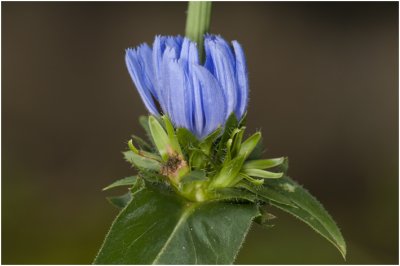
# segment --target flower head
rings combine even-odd
[[[248,86],[247,71],[244,53],[238,41],[232,41],[232,48],[221,36],[206,35],[204,43],[206,58],[204,65],[200,62],[197,48],[195,43],[186,38],[179,36],[172,37],[168,36],[156,36],[153,47],[143,44],[134,49],[127,49],[125,58],[128,70],[145,105],[151,114],[159,116],[161,112],[168,115],[176,127],[185,127],[201,139],[211,133],[220,126],[224,125],[230,114],[234,113],[239,120],[246,111],[248,99]],[[157,102],[162,109],[158,111]]]

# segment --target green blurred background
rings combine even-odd
[[[318,197],[339,224],[348,244],[348,261],[343,261],[335,248],[299,221],[276,210],[270,210],[278,217],[275,228],[265,230],[254,224],[236,263],[257,264],[305,263],[398,264],[398,2],[348,3],[344,2],[314,3],[269,2],[243,3],[214,2],[211,31],[222,35],[229,40],[238,39],[246,51],[251,89],[248,119],[248,132],[262,129],[268,157],[287,155],[290,159],[289,174]],[[124,49],[145,42],[152,43],[155,34],[184,34],[186,2],[162,3],[121,2],[117,3],[30,3],[2,2],[2,264],[86,264],[91,263],[117,211],[104,198],[121,191],[106,193],[100,189],[119,177],[132,175],[132,169],[123,160],[121,154],[131,133],[143,134],[136,119],[146,111],[131,81],[124,64]]]

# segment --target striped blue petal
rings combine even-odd
[[[153,44],[152,59],[154,71],[154,80],[156,95],[160,96],[157,100],[159,101],[161,106],[165,105],[162,102],[163,100],[161,96],[163,89],[161,70],[165,51],[168,51],[168,57],[178,59],[182,44],[183,40],[182,36],[171,37],[173,36],[156,36]]]
[[[136,50],[132,49],[126,49],[125,59],[128,71],[133,81],[136,86],[144,104],[151,114],[158,115],[159,113],[153,99],[151,92],[151,83],[146,76],[146,69],[145,64],[140,56]]]
[[[183,38],[185,39],[183,40],[180,52],[180,60],[185,61],[188,63],[193,64],[199,64],[199,60],[197,48],[196,43],[195,43],[191,41],[187,38]]]
[[[232,44],[234,49],[235,55],[235,65],[236,77],[238,88],[237,107],[236,105],[235,113],[238,119],[242,118],[247,108],[248,100],[249,89],[248,84],[248,78],[247,67],[244,52],[241,46],[237,41],[233,41]]]
[[[206,54],[208,50],[207,60],[211,60],[210,64],[213,66],[208,70],[215,76],[224,92],[225,97],[227,105],[227,111],[226,118],[233,112],[235,111],[237,103],[237,85],[234,66],[235,62],[233,59],[232,51],[230,47],[224,42],[217,38],[209,36],[205,40]]]
[[[161,63],[159,75],[159,81],[158,85],[160,98],[159,96],[159,103],[164,113],[169,114],[170,114],[171,110],[170,111],[171,106],[169,103],[169,90],[165,87],[167,86],[165,83],[168,76],[168,70],[169,72],[168,65],[172,62],[177,61],[176,56],[176,52],[175,48],[167,46],[165,49],[160,63]]]
[[[172,121],[176,127],[183,127],[191,129],[191,105],[192,101],[190,83],[187,76],[185,72],[185,66],[183,62],[175,59],[170,59],[166,58],[163,62],[162,78],[163,88],[165,92],[165,108]]]
[[[226,104],[225,100],[224,93],[217,80],[206,68],[195,64],[194,69],[194,87],[199,92],[194,94],[196,96],[200,95],[202,96],[195,100],[197,101],[201,100],[202,111],[204,116],[202,121],[203,125],[203,129],[200,131],[196,131],[196,135],[200,138],[204,138],[205,137],[219,127],[224,125],[226,118]],[[199,111],[196,107],[195,112]]]
[[[202,86],[197,75],[195,75],[194,71],[190,71],[190,82],[192,83],[193,97],[193,108],[192,106],[193,114],[192,124],[191,126],[192,130],[191,130],[197,137],[201,138],[203,135],[205,124],[205,114],[203,110],[203,91]],[[193,69],[196,66],[192,66]]]
[[[137,54],[143,67],[144,72],[143,73],[146,84],[152,94],[156,99],[157,100],[158,98],[157,93],[155,87],[155,79],[154,66],[152,62],[152,49],[146,44],[141,44],[137,49]]]

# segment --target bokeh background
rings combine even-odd
[[[290,159],[289,174],[318,197],[339,224],[348,243],[348,261],[343,261],[335,248],[299,221],[276,210],[271,210],[278,218],[273,229],[265,230],[254,224],[236,263],[257,264],[277,263],[398,264],[398,2],[347,3],[343,2],[317,3],[264,2],[242,3],[214,2],[211,31],[222,35],[229,40],[238,39],[246,51],[251,89],[247,132],[262,129],[268,157],[287,155]],[[144,135],[136,119],[146,111],[131,81],[124,64],[124,49],[145,42],[152,43],[155,34],[184,34],[186,2],[162,3],[121,2],[117,3],[32,3],[2,2],[2,264],[90,264],[117,212],[104,198],[122,191],[104,193],[100,189],[119,177],[132,175],[132,169],[123,160],[121,154],[131,133]]]

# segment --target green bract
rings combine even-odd
[[[248,231],[252,221],[269,226],[273,215],[265,211],[264,206],[268,204],[291,214],[307,224],[338,248],[344,258],[346,253],[346,246],[340,231],[333,220],[320,203],[305,190],[286,175],[287,167],[287,158],[261,159],[260,147],[261,133],[257,132],[245,139],[244,119],[239,122],[233,113],[227,121],[224,128],[219,128],[202,140],[197,139],[191,132],[184,128],[174,128],[167,115],[159,119],[152,116],[139,118],[149,138],[149,143],[135,135],[128,143],[129,150],[124,152],[124,157],[138,171],[137,175],[124,178],[109,185],[104,190],[128,185],[130,191],[124,195],[107,198],[114,205],[123,209],[113,224],[94,263],[103,264],[137,263],[168,264],[223,264],[232,263]]]
[[[247,160],[261,139],[261,133],[258,132],[243,141],[245,129],[232,114],[227,127],[223,130],[219,128],[204,139],[200,141],[186,129],[182,128],[175,129],[167,116],[163,116],[161,120],[149,115],[146,128],[154,146],[153,152],[142,150],[140,146],[150,146],[150,144],[143,144],[143,140],[137,143],[139,148],[135,147],[132,140],[127,143],[131,151],[125,152],[125,158],[140,171],[140,175],[146,182],[154,182],[154,176],[158,176],[157,182],[165,183],[178,194],[190,201],[200,202],[219,199],[227,195],[221,191],[226,188],[238,188],[241,182],[248,182],[255,185],[263,185],[264,179],[273,178],[279,178],[283,176],[283,172],[273,172],[263,170],[268,168],[277,167],[284,163],[284,158],[265,160]],[[240,199],[242,193],[238,193],[235,198]]]

